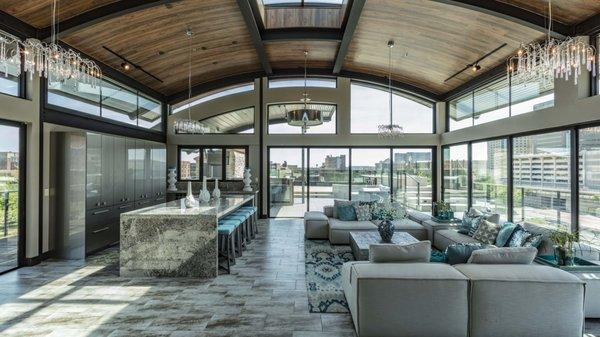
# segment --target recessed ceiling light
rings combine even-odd
[[[125,62],[124,61],[121,65],[122,68],[126,71],[132,70],[131,69],[131,65],[129,63]]]

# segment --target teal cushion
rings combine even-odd
[[[240,215],[235,215],[231,214],[233,215],[229,215],[224,219],[229,220],[237,220],[242,222],[246,220],[247,218],[246,216]]]
[[[508,247],[521,247],[525,244],[526,240],[533,234],[523,228],[522,226],[518,225],[511,237],[508,244]]]
[[[221,234],[228,234],[226,235],[232,234],[235,229],[235,227],[233,226],[224,225],[222,226],[218,226],[218,233]]]
[[[344,221],[356,221],[357,217],[355,209],[353,205],[340,205],[342,206],[338,206],[338,219]]]
[[[472,244],[453,244],[447,247],[445,251],[446,263],[453,265],[458,264],[466,263],[470,257],[472,252],[479,249],[483,249],[489,246],[481,243],[474,243]]]
[[[218,222],[219,226],[223,225],[230,226],[236,226],[236,227],[240,225],[242,223],[238,220],[226,219],[228,220],[221,220]]]
[[[511,222],[505,222],[501,228],[496,239],[495,245],[498,247],[504,247],[508,244],[511,237],[513,233],[517,227],[517,225]]]

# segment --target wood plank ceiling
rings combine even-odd
[[[61,36],[61,40],[104,63],[120,71],[122,61],[102,47],[108,47],[162,80],[162,83],[135,69],[125,73],[136,80],[166,95],[182,92],[187,89],[187,72],[188,46],[185,31],[188,26],[196,33],[193,40],[193,84],[199,84],[239,74],[263,71],[257,48],[264,48],[266,59],[275,72],[282,69],[296,69],[300,74],[303,63],[303,50],[309,50],[309,67],[331,70],[340,49],[339,39],[318,40],[290,38],[257,42],[250,33],[238,0],[181,0],[144,9],[89,25]],[[386,42],[390,39],[396,40],[393,78],[437,94],[444,94],[489,69],[503,63],[507,57],[517,49],[520,43],[543,38],[544,32],[487,13],[455,5],[460,1],[393,0],[367,0],[363,9],[343,63],[343,70],[386,76],[388,63]],[[0,0],[0,10],[40,29],[48,27],[51,22],[51,0]],[[567,25],[578,23],[600,13],[600,0],[553,0],[553,14],[556,20]],[[117,2],[115,0],[62,0],[60,4],[60,19],[64,20],[94,9]],[[444,79],[504,43],[508,45],[481,63],[482,69],[477,74],[467,71],[445,84]],[[547,13],[547,0],[498,0],[540,15]],[[276,25],[313,33],[320,28],[311,27],[311,23],[327,19],[312,20],[304,17],[298,22],[287,22],[273,12],[272,22],[281,21]],[[259,9],[258,20],[265,17],[264,8],[260,2],[255,8]],[[341,24],[340,37],[344,29],[344,21],[338,18]],[[274,31],[265,27],[261,34]]]

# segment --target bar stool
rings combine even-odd
[[[244,206],[239,209],[244,210],[250,211],[252,212],[251,221],[251,234],[252,238],[255,238],[255,235],[258,234],[258,218],[257,207],[253,206]]]
[[[235,226],[225,225],[219,225],[218,230],[219,254],[226,259],[226,265],[224,266],[218,265],[222,268],[228,273],[230,273],[231,265],[235,264],[235,254],[233,246],[234,245],[233,238],[233,234],[235,230]]]
[[[234,233],[234,238],[235,246],[234,244],[235,252],[235,256],[237,257],[241,257],[242,255],[242,245],[243,247],[241,228],[241,221],[235,219],[231,219],[225,218],[223,219],[218,221],[219,225],[220,226],[224,225],[225,226],[232,226],[235,228]]]
[[[239,226],[241,230],[242,243],[242,247],[246,247],[247,235],[245,228],[245,223],[246,223],[248,219],[246,215],[244,214],[239,214],[235,212],[231,214],[230,214],[223,218],[226,220],[234,220],[239,221],[240,225]]]
[[[237,209],[234,213],[236,215],[244,216],[246,219],[242,225],[244,226],[244,236],[246,240],[249,244],[252,241],[251,228],[252,212],[248,210]]]

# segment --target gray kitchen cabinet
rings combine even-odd
[[[146,141],[142,140],[135,140],[135,183],[134,181],[135,189],[135,201],[147,199],[146,181]]]
[[[158,143],[153,143],[152,152],[152,164],[153,168],[152,172],[153,190],[153,196],[157,198],[157,202],[158,201],[162,200],[159,198],[166,195],[166,145]]]
[[[92,209],[97,208],[101,206],[102,192],[102,136],[99,134],[88,133],[86,136],[87,147],[86,156],[86,209]]]
[[[113,203],[113,179],[114,169],[113,165],[114,159],[114,141],[115,137],[106,135],[102,135],[102,156],[101,163],[102,189],[101,206],[104,207],[111,206]]]
[[[145,176],[144,184],[145,182],[144,190],[146,200],[148,198],[152,199],[153,195],[153,174],[152,155],[154,143],[146,140],[145,145],[145,162],[144,160],[145,168],[144,172]]]
[[[126,202],[125,191],[126,184],[127,164],[126,142],[126,138],[122,137],[114,137],[113,179],[113,190],[114,204],[119,205]]]
[[[136,144],[136,140],[131,138],[126,138],[126,159],[127,159],[125,187],[125,196],[126,202],[133,202],[135,199],[135,178],[136,168],[135,166],[136,162],[135,158],[136,152],[135,153]]]

